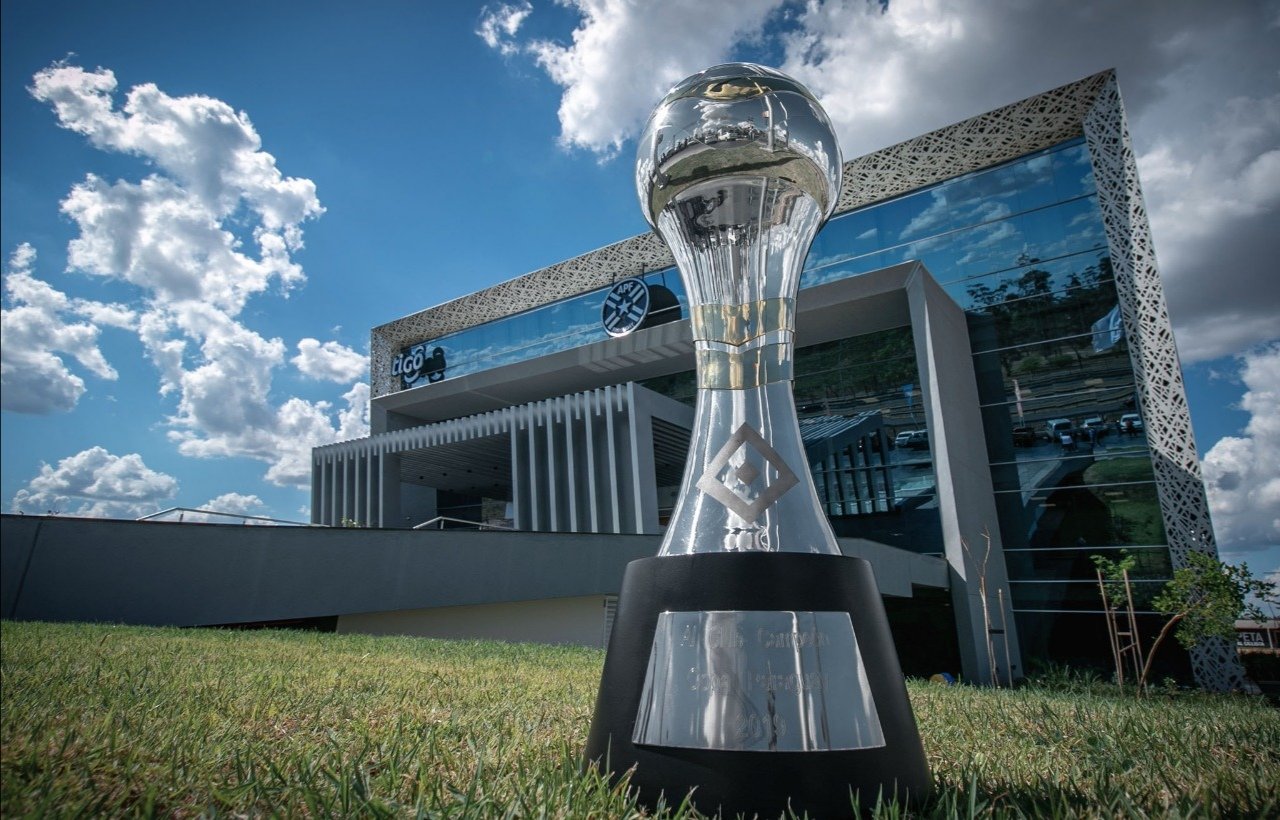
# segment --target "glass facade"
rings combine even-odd
[[[392,366],[392,373],[404,388],[469,374],[531,359],[595,343],[610,338],[602,323],[602,306],[607,289],[584,294],[413,345],[402,351]],[[687,317],[687,303],[675,268],[670,268],[641,275],[649,290],[651,304],[643,328]],[[429,366],[404,366],[401,361],[421,350]],[[432,369],[429,363],[434,356],[439,365]]]
[[[1002,165],[962,176],[835,217],[822,229],[809,254],[801,287],[810,287],[912,260],[920,261],[967,314],[984,429],[998,514],[1010,579],[1010,595],[1027,656],[1075,657],[1082,616],[1101,610],[1091,556],[1128,550],[1139,558],[1140,590],[1156,590],[1172,572],[1126,341],[1118,331],[1116,291],[1088,153],[1083,139],[1075,139]],[[795,395],[801,417],[877,415],[880,433],[811,467],[837,534],[869,538],[921,553],[942,552],[937,492],[909,326],[802,348],[795,355]],[[599,320],[603,289],[425,343],[445,349],[448,378],[606,339]],[[693,401],[692,372],[649,379],[644,385],[679,400]],[[675,304],[668,316],[688,315],[678,275],[669,269],[646,274],[646,281],[669,288]],[[1087,652],[1106,651],[1104,639]]]

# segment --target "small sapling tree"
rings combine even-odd
[[[1252,596],[1265,599],[1274,594],[1275,585],[1267,581],[1254,578],[1245,563],[1238,566],[1226,564],[1207,554],[1192,551],[1187,566],[1175,571],[1172,578],[1152,601],[1153,608],[1168,618],[1149,650],[1139,681],[1139,692],[1145,688],[1157,650],[1171,633],[1184,648],[1189,649],[1212,637],[1234,640],[1236,620],[1242,615],[1260,620],[1263,616],[1260,608],[1248,599]]]
[[[1120,557],[1117,561],[1097,554],[1091,556],[1097,574],[1115,670],[1115,681],[1122,689],[1125,682],[1125,660],[1131,663],[1135,685],[1140,677],[1142,661],[1140,636],[1137,628],[1132,591],[1129,574],[1136,566],[1136,558],[1126,550],[1120,550]]]

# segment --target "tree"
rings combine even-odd
[[[1275,584],[1254,578],[1245,563],[1238,566],[1226,564],[1205,553],[1193,552],[1188,556],[1188,565],[1175,571],[1172,578],[1152,601],[1153,608],[1168,618],[1150,649],[1139,682],[1139,692],[1145,687],[1156,652],[1170,633],[1188,650],[1212,637],[1234,640],[1235,622],[1241,615],[1260,620],[1264,617],[1259,607],[1248,600],[1251,595],[1264,599],[1274,594]]]
[[[1009,683],[1013,683],[1013,669],[1011,665],[1003,589],[997,589],[1002,626],[998,629],[993,628],[989,604],[990,598],[988,592],[987,580],[988,564],[992,548],[992,539],[989,531],[984,526],[983,535],[986,547],[980,564],[974,558],[967,539],[961,538],[961,545],[968,559],[976,567],[979,583],[979,593],[981,600],[984,631],[986,638],[986,654],[988,665],[988,672],[992,685],[1000,686],[1000,679],[995,645],[992,635],[1002,635],[1006,665]]]
[[[1135,616],[1135,610],[1129,574],[1136,566],[1137,558],[1122,548],[1119,560],[1112,560],[1102,555],[1095,554],[1090,557],[1095,566],[1102,599],[1115,670],[1115,682],[1123,689],[1125,678],[1125,661],[1132,663],[1135,685],[1141,676],[1142,654],[1140,637]]]

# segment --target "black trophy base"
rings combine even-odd
[[[707,815],[775,817],[787,810],[817,818],[853,817],[853,797],[865,812],[882,796],[916,804],[930,794],[931,778],[870,563],[859,558],[799,553],[712,553],[636,560],[626,569],[585,755],[587,765],[598,765],[615,781],[631,771],[630,785],[642,805],[652,809],[662,800],[672,809],[689,796],[695,808]],[[849,612],[886,745],[873,748],[827,751],[744,751],[635,744],[632,738],[660,612],[769,611]]]

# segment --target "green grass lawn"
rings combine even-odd
[[[2,629],[2,815],[259,815],[508,817],[620,817],[640,814],[622,791],[577,770],[604,656],[596,649],[307,633],[157,629],[4,622]],[[1171,693],[1137,701],[1106,686],[1077,682],[1002,691],[907,682],[938,791],[919,816],[1275,816],[1280,813],[1280,712],[1256,698]],[[886,806],[877,815],[902,816],[897,806]]]

